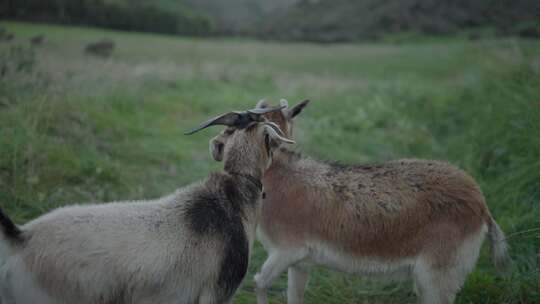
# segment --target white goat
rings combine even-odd
[[[259,115],[267,110],[258,112],[233,112],[214,118],[190,133],[215,124],[222,124],[239,128],[224,147],[224,172],[213,173],[205,181],[180,189],[171,195],[153,201],[122,202],[94,205],[64,207],[44,215],[19,228],[0,210],[0,224],[3,231],[0,242],[0,304],[27,304],[77,303],[81,304],[164,303],[229,303],[247,271],[250,249],[254,239],[261,192],[261,178],[271,161],[272,149],[282,142],[293,142],[279,135],[280,131],[276,124],[260,122]]]
[[[474,267],[485,235],[489,235],[494,261],[498,266],[508,259],[504,235],[490,213],[480,190],[474,179],[462,170],[443,162],[423,160],[399,160],[371,166],[345,166],[329,164],[304,157],[284,148],[275,151],[272,164],[262,179],[266,197],[263,201],[258,236],[270,255],[255,278],[259,303],[267,303],[266,290],[281,273],[288,269],[288,303],[302,303],[310,264],[322,265],[335,270],[370,276],[413,277],[420,303],[452,303],[468,274]],[[267,119],[279,125],[287,137],[292,136],[292,120],[307,105],[305,101],[289,109],[286,101],[282,101],[283,110],[264,115]],[[227,129],[211,140],[210,149],[215,160],[222,160],[222,149],[234,133]],[[266,102],[260,102],[257,108],[267,108]]]

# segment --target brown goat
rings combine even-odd
[[[255,278],[259,303],[267,303],[266,290],[283,271],[289,269],[288,303],[302,303],[308,277],[307,266],[311,264],[323,265],[335,270],[370,276],[389,276],[395,278],[413,278],[420,303],[452,303],[457,293],[474,267],[486,232],[490,239],[494,261],[498,265],[507,260],[507,251],[503,233],[490,214],[481,191],[472,177],[463,171],[445,162],[413,159],[396,160],[376,165],[345,166],[321,162],[300,155],[285,148],[274,151],[273,162],[262,179],[266,197],[263,202],[258,236],[270,255]],[[288,138],[292,137],[292,121],[309,102],[305,101],[291,108],[282,100],[283,111],[265,114],[268,120],[278,124]],[[228,129],[211,140],[210,146],[214,159],[221,160],[221,148],[234,132]],[[259,102],[258,108],[269,107],[265,102]]]

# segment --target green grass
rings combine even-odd
[[[209,116],[233,109],[245,109],[261,98],[277,99],[284,97],[293,102],[309,97],[313,102],[300,116],[296,128],[297,149],[314,157],[348,163],[375,162],[404,157],[445,159],[469,171],[480,183],[495,217],[510,237],[511,252],[515,264],[505,277],[494,270],[485,247],[477,268],[458,297],[457,303],[540,303],[540,232],[516,233],[540,227],[540,42],[526,40],[436,41],[419,44],[344,44],[320,46],[309,44],[284,44],[233,39],[197,39],[7,22],[1,25],[16,34],[15,42],[0,44],[0,200],[0,206],[20,224],[56,207],[69,204],[158,197],[206,176],[222,165],[212,161],[208,152],[208,141],[219,129],[210,130],[188,137],[181,133]],[[408,283],[389,283],[373,281],[316,268],[312,273],[307,294],[307,303],[410,303],[416,301]],[[252,276],[267,256],[258,244],[253,254],[250,272],[236,298],[236,303],[254,303]],[[103,59],[84,55],[84,44],[104,37],[113,39],[118,47],[111,58]],[[283,303],[286,281],[284,275],[271,289],[271,303]],[[28,37],[42,33],[48,38],[44,46],[29,48]]]

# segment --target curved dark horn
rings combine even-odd
[[[210,119],[203,123],[197,127],[191,130],[184,132],[185,135],[190,135],[195,133],[210,126],[214,125],[218,125],[235,126],[238,121],[249,119],[245,113],[239,112],[229,112]],[[245,117],[244,119],[241,117]]]
[[[258,109],[253,109],[242,112],[232,112],[226,113],[208,120],[197,127],[191,130],[184,132],[185,135],[190,135],[195,133],[201,130],[214,125],[222,125],[235,127],[241,129],[245,128],[252,122],[261,122],[260,115],[271,112],[274,112],[282,109],[284,107],[278,107],[274,108]]]

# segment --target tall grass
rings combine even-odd
[[[12,44],[0,44],[0,206],[18,222],[23,223],[53,208],[67,204],[156,197],[204,177],[221,165],[210,160],[206,141],[218,131],[206,131],[191,137],[183,137],[181,132],[207,117],[224,111],[252,106],[260,98],[287,98],[292,102],[308,97],[314,101],[299,118],[295,131],[298,149],[314,157],[350,163],[375,162],[404,157],[430,158],[447,160],[470,172],[480,183],[492,212],[508,236],[514,264],[506,275],[499,274],[493,268],[486,248],[475,271],[458,297],[457,303],[540,303],[540,192],[540,43],[521,40],[498,40],[466,43],[452,41],[396,46],[382,44],[319,46],[307,44],[278,44],[238,40],[202,40],[14,23],[2,23],[18,37]],[[307,303],[412,303],[415,298],[408,283],[384,283],[314,268],[307,293]],[[110,59],[94,58],[83,54],[84,43],[96,37],[107,37],[116,41],[119,49]],[[238,303],[254,303],[252,276],[267,256],[261,246],[256,245],[248,275],[236,299]],[[283,276],[271,289],[271,303],[283,303],[286,282]],[[26,39],[38,33],[46,34],[48,43],[32,50]]]

